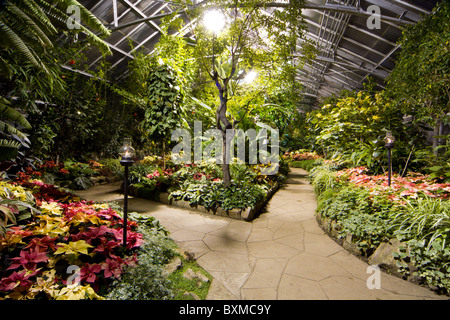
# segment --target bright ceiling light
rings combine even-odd
[[[257,72],[256,72],[252,70],[248,72],[245,77],[243,81],[245,84],[249,84],[253,82],[256,78],[257,76]]]
[[[206,12],[203,18],[203,22],[205,27],[212,32],[216,34],[218,33],[224,28],[225,24],[225,18],[223,14],[220,11],[216,10],[211,10]]]

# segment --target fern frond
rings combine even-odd
[[[40,41],[44,44],[50,47],[54,47],[51,41],[48,37],[46,33],[25,13],[19,8],[12,4],[8,4],[7,9],[10,13],[14,14],[14,18],[24,27]]]
[[[23,0],[19,1],[14,1],[16,6],[26,13],[30,18],[41,26],[41,29],[46,30],[46,34],[55,34],[58,32],[57,30],[40,6],[33,0]]]
[[[17,157],[18,151],[21,145],[19,142],[10,140],[2,139],[0,139],[0,161],[6,161],[15,159]]]
[[[0,21],[0,37],[6,45],[15,48],[22,57],[35,66],[40,69],[44,69],[40,59],[33,54],[30,49],[24,41],[7,25]]]
[[[4,121],[14,122],[23,127],[26,129],[31,129],[31,125],[25,117],[21,113],[9,106],[10,102],[4,98],[0,98],[0,119]]]

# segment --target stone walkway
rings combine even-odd
[[[287,184],[274,195],[267,207],[267,211],[251,222],[240,221],[177,208],[147,200],[135,198],[129,200],[129,210],[150,214],[161,222],[181,248],[195,253],[198,263],[214,277],[208,298],[212,300],[254,300],[357,299],[380,299],[384,300],[401,299],[448,299],[448,297],[439,296],[427,289],[381,272],[380,277],[380,289],[369,289],[366,282],[374,273],[368,273],[369,265],[348,252],[330,238],[318,225],[315,219],[316,200],[311,186],[306,178],[306,171],[293,168],[288,177]],[[122,201],[123,196],[117,192],[120,183],[93,187],[92,189],[78,193],[87,199],[97,201]]]

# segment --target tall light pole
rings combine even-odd
[[[135,150],[131,145],[131,138],[124,138],[123,146],[121,148],[119,153],[122,157],[120,161],[121,165],[124,166],[125,171],[124,176],[124,203],[123,210],[124,208],[123,227],[123,246],[126,250],[127,236],[127,226],[128,204],[128,168],[134,163],[133,158],[135,154]]]
[[[392,164],[391,149],[393,148],[395,140],[395,137],[393,136],[391,131],[387,131],[386,136],[384,139],[385,143],[385,146],[388,152],[388,185],[391,186],[392,168]]]

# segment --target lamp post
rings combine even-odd
[[[135,154],[135,150],[131,145],[131,138],[124,138],[123,145],[120,150],[119,153],[122,157],[120,161],[121,165],[124,166],[125,171],[124,176],[124,203],[123,210],[124,208],[123,227],[123,247],[126,248],[127,238],[127,222],[128,200],[128,169],[134,162],[132,158]]]
[[[395,140],[395,137],[393,136],[391,131],[387,131],[386,136],[384,139],[385,143],[385,146],[388,152],[388,185],[391,186],[392,168],[391,149],[393,148]]]

